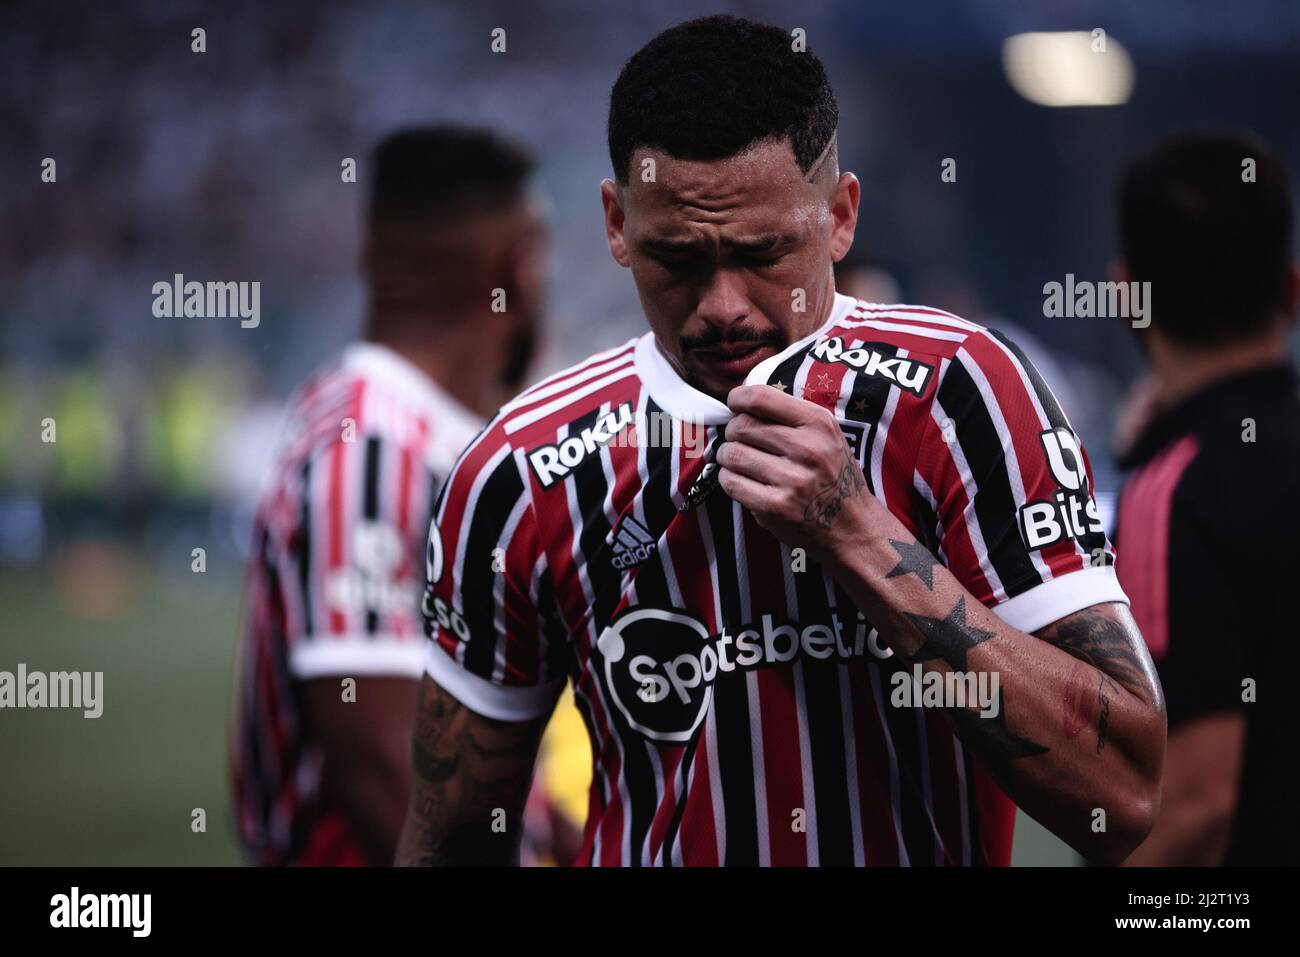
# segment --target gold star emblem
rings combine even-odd
[[[784,392],[787,390],[787,386],[782,382],[778,381],[771,386],[779,391]]]
[[[828,374],[823,373],[818,375],[818,385],[820,389],[829,391],[831,388],[831,382]]]
[[[867,412],[867,405],[865,399],[861,398],[859,400],[851,405],[851,411],[859,415],[865,415]]]

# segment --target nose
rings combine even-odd
[[[696,316],[709,325],[723,331],[748,319],[752,309],[743,280],[738,271],[721,268],[715,268],[702,292],[696,308]]]

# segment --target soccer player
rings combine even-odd
[[[483,130],[443,127],[400,132],[381,143],[373,156],[373,186],[363,256],[370,297],[365,340],[347,347],[341,359],[312,378],[293,398],[272,481],[258,512],[249,571],[248,613],[238,679],[232,754],[239,831],[251,859],[262,864],[391,864],[409,791],[410,732],[425,640],[420,611],[427,533],[435,496],[456,457],[503,398],[517,389],[528,361],[541,299],[545,239],[543,214],[528,188],[533,161],[520,147]],[[504,291],[504,311],[492,308],[495,288]]]
[[[1252,137],[1220,131],[1171,136],[1128,165],[1118,194],[1125,281],[1150,282],[1151,325],[1139,333],[1153,372],[1155,413],[1120,463],[1131,470],[1119,503],[1117,570],[1153,657],[1167,698],[1169,730],[1162,803],[1153,831],[1129,864],[1300,864],[1300,829],[1294,813],[1300,799],[1288,678],[1278,668],[1289,658],[1296,629],[1291,601],[1300,573],[1295,544],[1300,533],[1300,387],[1288,345],[1300,296],[1300,282],[1292,258],[1293,204],[1287,170],[1272,151]]]
[[[837,104],[821,63],[778,28],[716,16],[667,29],[629,59],[612,90],[608,132],[614,178],[601,185],[610,253],[632,273],[650,331],[542,382],[502,408],[453,469],[431,528],[427,606],[433,632],[417,707],[413,794],[398,856],[401,863],[511,862],[537,737],[560,688],[569,681],[589,727],[596,762],[580,863],[605,865],[1008,864],[1016,802],[1091,860],[1118,862],[1147,834],[1157,803],[1165,724],[1159,686],[1115,575],[1082,450],[1050,393],[1014,345],[958,317],[923,307],[870,305],[835,293],[831,268],[853,242],[859,182],[837,168]],[[925,687],[927,703],[957,702],[959,679],[985,683],[987,707],[913,707]]]

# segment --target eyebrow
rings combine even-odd
[[[768,252],[776,248],[796,243],[800,238],[797,234],[774,233],[766,233],[753,237],[735,240],[724,239],[721,244],[728,249],[745,253],[759,253]],[[707,248],[711,244],[691,239],[647,238],[641,240],[638,245],[645,251],[675,254],[698,252]]]

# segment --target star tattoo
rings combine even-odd
[[[979,629],[967,622],[964,595],[943,620],[907,613],[903,613],[925,640],[911,657],[919,661],[941,658],[955,671],[968,671],[968,654],[971,649],[995,636],[994,632]]]
[[[899,577],[910,573],[917,575],[928,590],[933,590],[933,571],[936,560],[930,551],[918,542],[904,542],[890,539],[889,543],[900,556],[898,564],[886,574],[885,578]]]

